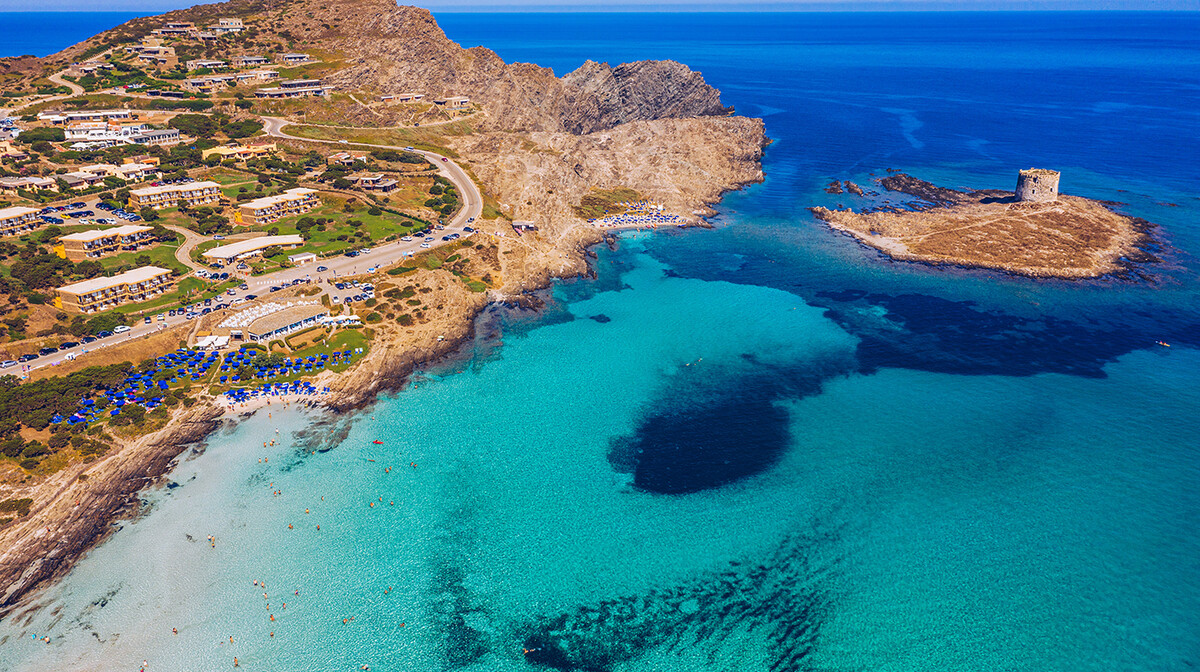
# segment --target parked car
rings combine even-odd
[[[202,315],[207,315],[211,313],[212,312],[212,308],[210,308],[206,307],[205,309],[204,307],[200,313]]]
[[[114,334],[126,333],[132,330],[130,327],[125,325],[121,325],[114,328],[113,331]]]
[[[159,313],[157,316],[157,321],[161,322],[166,320],[165,319],[166,317],[165,313]]]
[[[259,297],[256,295],[250,294],[244,298],[248,301],[257,299]]]
[[[224,240],[224,236],[222,235],[214,235],[213,238],[215,240]]]
[[[197,315],[197,314],[193,312],[189,312],[185,314],[185,318],[186,320],[190,320],[194,319]]]
[[[172,317],[176,316],[177,312],[177,311],[173,309],[168,311],[167,315],[169,316],[167,317]]]
[[[40,356],[35,353],[30,353],[19,356],[17,361],[21,363],[31,361],[38,358]]]
[[[410,242],[414,239],[410,236],[403,236],[401,239],[403,241]]]
[[[74,202],[66,206],[73,209],[82,208],[86,207],[86,202]]]
[[[428,243],[424,243],[424,242],[419,246],[422,248],[429,248],[432,246]]]
[[[19,363],[15,360],[6,360],[0,363],[0,368],[8,368]]]
[[[88,344],[97,341],[96,337],[89,335],[81,338],[81,342],[84,344]]]
[[[94,335],[99,339],[110,337],[114,334],[112,332],[106,330],[98,332]]]
[[[318,266],[316,269],[317,272],[324,272],[328,270],[328,268],[324,266]]]
[[[344,256],[352,258],[357,257],[359,253],[356,251],[352,250],[347,252],[346,252]]]
[[[475,231],[472,227],[468,226],[464,226],[464,232],[471,233]]]
[[[153,320],[151,316],[145,316],[144,319],[144,324],[151,324]]]
[[[55,353],[59,351],[59,349],[54,347],[46,347],[39,350],[39,355],[46,356]]]
[[[244,290],[242,291],[248,290],[248,285],[243,283],[239,287],[240,290]]]
[[[65,342],[60,345],[60,349],[67,349],[75,347],[80,344],[77,342],[72,342],[68,341],[70,342]]]

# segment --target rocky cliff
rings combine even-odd
[[[427,9],[395,5],[389,0],[337,0],[321,3],[305,0],[281,20],[287,33],[313,35],[314,42],[346,56],[346,66],[328,78],[331,83],[347,89],[364,89],[383,93],[422,92],[428,96],[465,95],[482,104],[488,112],[487,126],[495,130],[524,131],[564,131],[582,135],[632,121],[703,116],[725,116],[733,111],[721,105],[719,92],[705,83],[701,75],[674,61],[643,61],[614,67],[590,61],[561,79],[548,68],[522,63],[508,64],[486,47],[464,48],[448,39]]]

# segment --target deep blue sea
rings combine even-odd
[[[50,12],[26,11],[22,12],[0,12],[0,57],[26,55],[47,56],[99,33],[117,26],[135,17],[151,15],[155,12]]]
[[[30,670],[230,668],[265,670],[586,670],[590,672],[861,670],[1185,671],[1200,665],[1200,262],[1200,14],[1103,13],[799,14],[447,14],[436,17],[453,40],[566,73],[584,62],[671,58],[699,69],[739,113],[764,117],[769,136],[764,183],[727,196],[712,229],[632,233],[598,254],[595,279],[558,283],[538,314],[491,308],[479,319],[477,340],[458,359],[432,368],[363,414],[329,423],[279,407],[224,430],[174,469],[171,486],[146,493],[147,513],[124,526],[25,611],[0,623],[0,669]],[[1162,227],[1162,260],[1127,278],[1065,283],[890,261],[815,221],[809,206],[860,203],[821,188],[835,177],[869,185],[891,167],[946,186],[1012,189],[1018,168],[1060,169],[1063,192],[1107,200]]]

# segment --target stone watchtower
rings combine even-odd
[[[1053,202],[1057,200],[1060,173],[1052,170],[1032,168],[1020,171],[1015,192],[1016,201],[1043,202]]]

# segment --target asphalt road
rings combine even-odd
[[[448,228],[460,228],[470,219],[478,219],[482,212],[483,200],[478,188],[462,168],[452,160],[437,153],[398,146],[362,143],[349,143],[333,140],[314,140],[288,134],[282,129],[291,123],[283,119],[265,116],[261,118],[264,124],[264,129],[269,135],[282,138],[336,145],[353,145],[411,152],[422,155],[438,168],[440,174],[450,180],[455,186],[463,201],[463,209],[447,224]]]
[[[422,250],[447,243],[440,238],[451,233],[467,234],[461,230],[482,214],[482,196],[475,184],[461,167],[449,158],[432,152],[385,145],[366,145],[374,147],[414,152],[423,155],[438,167],[440,173],[455,185],[462,199],[463,207],[441,230],[433,230],[428,237],[434,240],[396,241],[371,248],[370,252],[353,257],[339,256],[253,278],[240,273],[247,290],[240,289],[212,301],[213,305],[253,295],[259,300],[267,300],[274,296],[269,289],[301,278],[318,284],[338,303],[355,292],[335,290],[332,283],[340,278],[366,274],[375,269],[390,266]],[[185,316],[179,315],[158,320],[156,315],[150,324],[139,322],[128,332],[65,350],[0,371],[14,374],[57,364],[107,347],[188,322]],[[341,145],[338,141],[309,140],[288,135],[280,130],[289,122],[271,117],[263,117],[265,128],[271,136]],[[107,215],[96,208],[97,198],[79,198],[72,202],[82,201],[101,218]],[[227,315],[245,308],[244,304],[223,310],[220,314]],[[320,294],[306,298],[320,300]],[[318,266],[328,270],[317,271]],[[234,268],[221,269],[236,272]]]

